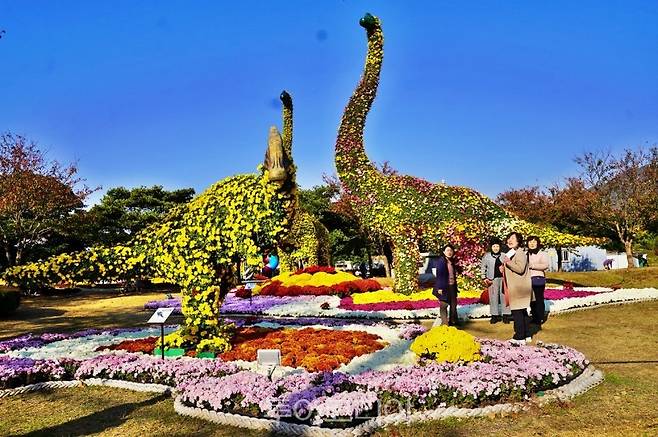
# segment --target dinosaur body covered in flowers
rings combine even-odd
[[[396,291],[407,294],[417,290],[418,265],[420,249],[435,251],[442,245],[449,242],[458,245],[466,277],[475,286],[477,282],[477,264],[486,244],[486,239],[492,236],[500,236],[512,230],[539,235],[546,244],[566,246],[572,246],[589,243],[590,239],[563,234],[549,228],[544,228],[522,221],[505,211],[487,197],[469,188],[432,183],[411,176],[385,175],[370,161],[365,152],[363,137],[366,118],[376,95],[383,58],[383,35],[380,20],[367,13],[360,22],[367,32],[368,48],[364,71],[361,80],[346,106],[341,122],[335,149],[335,162],[339,178],[346,193],[364,226],[386,238],[393,246]]]
[[[170,211],[163,220],[141,231],[127,245],[108,248],[100,247],[77,253],[59,255],[45,261],[12,268],[5,272],[4,277],[11,284],[36,286],[66,282],[70,284],[112,281],[134,275],[157,277],[180,286],[182,290],[182,308],[185,319],[181,330],[169,337],[168,344],[194,346],[199,350],[221,351],[228,348],[229,329],[219,321],[219,309],[224,298],[235,283],[237,262],[245,259],[248,264],[259,265],[264,248],[275,247],[286,239],[295,220],[298,207],[296,193],[295,168],[292,158],[292,100],[285,90],[281,96],[284,114],[283,140],[275,126],[270,127],[267,151],[261,173],[228,177],[216,183],[190,202]]]

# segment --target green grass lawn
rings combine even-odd
[[[572,401],[505,417],[435,421],[380,430],[376,435],[413,436],[459,436],[482,435],[515,436],[539,435],[546,436],[658,436],[658,300],[641,303],[600,307],[551,317],[537,338],[546,342],[557,342],[569,345],[581,351],[606,374],[605,383]],[[174,411],[172,399],[152,394],[138,393],[119,389],[90,387],[61,390],[0,399],[0,435],[58,436],[63,435],[142,436],[257,436],[269,434],[224,426],[178,416]],[[94,326],[131,326],[144,321],[147,315],[139,309],[146,300],[162,297],[161,293],[125,297],[94,295],[80,295],[72,300],[49,298],[44,301],[32,298],[27,300],[21,314],[27,319],[10,321],[12,328],[22,332],[31,329],[47,331],[51,325],[62,331]],[[470,321],[463,328],[479,337],[506,339],[511,337],[512,325],[494,324],[481,321]],[[2,321],[2,336],[15,335],[7,331]],[[47,312],[44,320],[39,309],[42,305]]]
[[[560,285],[567,281],[574,283],[575,286],[592,286],[609,287],[618,286],[622,288],[658,288],[658,267],[646,267],[644,268],[605,270],[588,272],[551,272],[547,274],[549,284],[555,284]]]

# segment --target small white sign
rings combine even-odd
[[[158,308],[153,314],[147,322],[148,323],[160,324],[164,323],[173,312],[175,308]]]
[[[257,352],[257,361],[258,365],[263,366],[280,366],[281,360],[281,351],[278,349],[258,349]]]

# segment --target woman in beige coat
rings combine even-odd
[[[529,323],[527,313],[527,309],[531,302],[532,290],[531,279],[529,270],[528,253],[523,247],[523,236],[517,232],[511,232],[507,238],[507,245],[510,249],[504,262],[504,286],[506,302],[509,304],[514,322],[514,335],[511,341],[514,343],[527,343],[531,342],[531,334],[529,328]]]

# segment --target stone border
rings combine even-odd
[[[389,425],[408,424],[422,421],[443,419],[449,417],[478,417],[517,412],[529,409],[533,404],[542,406],[552,401],[570,399],[587,391],[601,383],[604,378],[603,372],[590,365],[577,377],[566,385],[547,391],[545,395],[529,402],[499,404],[477,408],[463,408],[451,407],[419,412],[411,414],[401,413],[378,417],[355,427],[344,429],[332,429],[306,425],[292,424],[271,419],[254,418],[228,413],[221,413],[205,409],[190,407],[183,405],[179,397],[175,398],[174,409],[179,414],[213,422],[232,426],[281,433],[289,435],[303,435],[313,437],[324,437],[339,436],[352,437],[369,434],[378,429]]]

